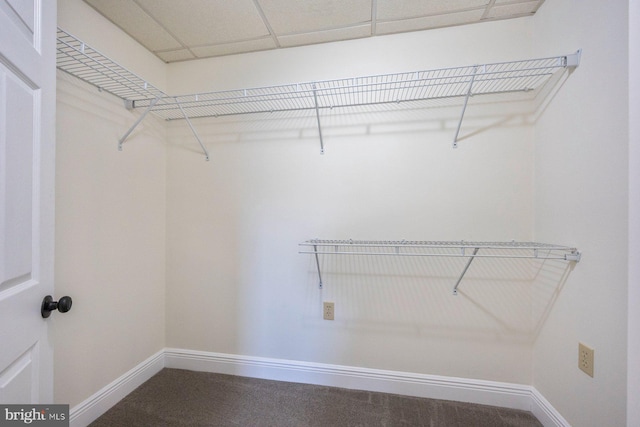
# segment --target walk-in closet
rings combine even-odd
[[[631,264],[633,190],[630,142],[630,72],[635,63],[630,57],[632,1],[611,2],[556,0],[468,0],[451,2],[368,0],[341,2],[327,0],[149,1],[58,0],[56,46],[55,293],[73,296],[73,310],[54,316],[54,395],[57,403],[69,403],[73,425],[90,423],[164,367],[479,404],[531,412],[543,426],[627,425],[630,317],[638,310],[629,309]],[[191,26],[171,26],[198,9]],[[594,352],[591,362],[581,357],[583,347]],[[591,374],[580,368],[580,363],[593,364]]]

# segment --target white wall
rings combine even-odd
[[[390,116],[374,112],[364,118],[351,115],[324,118],[326,154],[321,157],[313,116],[262,117],[249,123],[234,120],[221,126],[216,118],[193,121],[213,159],[206,163],[185,123],[170,123],[167,181],[167,343],[169,347],[417,372],[529,384],[531,380],[531,344],[539,318],[531,319],[531,264],[511,260],[475,262],[461,286],[461,295],[454,297],[450,291],[464,265],[464,260],[436,259],[399,261],[387,258],[324,258],[325,289],[319,290],[312,256],[298,254],[298,243],[311,238],[453,240],[529,240],[533,233],[533,163],[532,126],[521,126],[522,118],[512,113],[481,118],[489,127],[462,141],[456,151],[450,147],[460,112],[460,106],[435,119],[429,110],[409,111]],[[168,67],[168,83],[172,93],[236,88],[528,58],[530,52],[531,22],[529,18],[424,32],[173,64]],[[336,321],[321,320],[321,300],[336,302]],[[470,107],[470,117],[486,110]],[[463,136],[473,130],[465,126]]]
[[[580,67],[569,77],[535,127],[535,230],[537,240],[555,240],[575,245],[583,251],[583,258],[562,286],[551,290],[556,293],[554,303],[535,343],[533,384],[573,426],[625,425],[626,415],[627,262],[628,204],[628,37],[627,2],[610,2],[559,0],[545,3],[534,17],[534,38],[536,54],[543,55],[580,48],[584,49]],[[578,341],[595,348],[595,375],[592,379],[577,369]],[[550,285],[541,279],[536,285],[543,293]]]
[[[137,115],[124,109],[121,101],[58,71],[57,91],[56,210],[56,296],[70,295],[74,300],[73,309],[69,313],[55,318],[55,401],[75,406],[164,347],[165,227],[165,171],[166,149],[163,123],[150,118],[125,142],[124,152],[117,151],[117,141],[135,120]],[[73,7],[86,5],[80,2],[60,1],[59,17],[64,21],[79,22],[93,29],[102,28],[102,37],[114,36],[117,40],[119,30],[105,25],[99,18],[80,7],[79,12]],[[128,52],[127,45],[135,52],[137,48],[129,42],[119,44],[123,52]]]

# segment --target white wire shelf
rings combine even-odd
[[[168,96],[163,92],[140,77],[118,64],[58,27],[57,34],[57,68],[70,74],[98,88],[127,101],[161,98]]]
[[[581,258],[581,252],[574,247],[534,242],[482,242],[460,241],[409,241],[405,240],[389,241],[357,240],[330,240],[312,239],[298,244],[301,248],[299,254],[310,254],[315,255],[320,287],[323,286],[319,255],[351,255],[415,257],[445,257],[468,258],[468,261],[456,283],[452,292],[457,296],[457,288],[475,258],[499,258],[522,259],[557,260],[573,262],[579,262]]]
[[[58,29],[57,68],[124,100],[128,108],[142,108],[166,120],[213,117],[294,111],[315,111],[322,153],[324,148],[320,118],[322,111],[339,108],[395,104],[420,101],[434,101],[459,98],[464,103],[454,142],[455,147],[468,100],[473,96],[496,94],[527,93],[537,94],[558,72],[579,66],[581,51],[568,55],[544,58],[439,69],[311,82],[174,96],[163,92],[62,29]],[[190,122],[191,128],[208,158],[208,154]],[[125,139],[139,122],[118,143],[120,150]]]
[[[175,106],[175,100],[181,104],[190,117],[219,117],[231,115],[340,108],[363,106],[464,97],[469,93],[469,87],[474,76],[472,96],[501,93],[534,91],[550,79],[552,75],[566,67],[566,56],[541,59],[413,72],[370,76],[265,87],[177,96],[154,107],[154,112],[168,120],[183,118]],[[147,107],[152,99],[136,101],[135,107]]]

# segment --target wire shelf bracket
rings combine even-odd
[[[119,139],[118,144],[118,151],[123,151],[123,144],[136,127],[142,122],[147,115],[151,111],[153,107],[160,99],[160,97],[158,97],[153,100],[145,110],[136,121],[124,135]]]
[[[144,111],[129,129],[118,141],[118,151],[123,151],[123,144],[135,129],[147,116],[151,112],[155,112],[153,107],[171,99],[166,94],[135,74],[131,72],[58,27],[57,34],[57,68],[70,74],[94,86],[100,91],[105,91],[123,100],[126,108],[132,110],[139,107],[138,103],[143,99],[147,105]],[[205,154],[205,159],[209,162],[209,154],[184,110],[176,98],[174,98],[177,108],[181,111],[193,134]]]
[[[462,124],[464,116],[468,103],[468,101],[471,95],[474,81],[477,73],[478,67],[476,66],[471,77],[468,90],[466,96],[465,96],[463,105],[460,119],[458,123],[454,138],[453,144],[453,148],[458,148],[458,138]]]
[[[180,110],[184,117],[184,118],[193,134],[199,144],[205,155],[205,160],[208,161],[210,160],[209,154],[207,150],[201,140],[198,134],[192,124],[188,116],[179,102],[177,98],[175,98],[175,101]]]
[[[474,248],[473,255],[469,257],[469,259],[460,276],[456,282],[456,283],[453,289],[453,295],[457,295],[458,294],[457,289],[459,285],[470,266],[473,261],[479,250],[479,247],[475,247],[477,248]]]
[[[576,248],[558,245],[534,242],[478,242],[456,241],[379,241],[357,240],[329,240],[313,239],[298,244],[301,248],[298,254],[314,254],[319,282],[319,289],[323,288],[321,265],[319,255],[391,256],[410,257],[446,257],[469,258],[453,288],[453,295],[457,295],[459,286],[475,258],[504,258],[521,259],[560,260],[578,263],[581,259],[582,254]]]
[[[118,149],[122,150],[124,142],[149,112],[164,120],[186,120],[208,161],[209,155],[190,120],[195,118],[296,111],[314,112],[317,123],[321,155],[326,151],[321,119],[322,112],[338,108],[390,105],[408,102],[432,102],[437,105],[441,101],[451,99],[462,100],[463,106],[453,141],[453,148],[457,147],[462,124],[470,98],[474,96],[531,92],[532,98],[560,72],[577,67],[580,63],[581,49],[573,54],[545,58],[389,74],[244,89],[173,96],[167,94],[65,31],[58,27],[57,40],[57,68],[124,100],[125,106],[131,109],[145,109],[142,115],[118,142]]]
[[[316,86],[314,84],[313,89],[314,87],[313,92],[315,109],[318,129],[319,134],[320,148],[320,153],[324,155],[324,144],[321,125],[319,108],[318,103]]]

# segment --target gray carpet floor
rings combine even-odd
[[[275,381],[173,369],[163,369],[96,420],[90,427],[244,426],[315,426],[322,427],[355,426],[504,427],[537,427],[542,426],[530,412],[488,406],[322,386]]]

